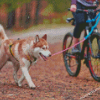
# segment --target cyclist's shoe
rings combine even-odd
[[[80,51],[77,46],[76,46],[72,48],[72,54],[76,54],[81,52]]]

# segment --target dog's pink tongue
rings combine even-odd
[[[42,56],[45,61],[47,60],[47,58],[43,56]]]

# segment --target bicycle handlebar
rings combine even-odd
[[[84,12],[88,13],[93,12],[100,12],[100,9],[83,9],[85,10],[81,9],[77,9],[76,12]],[[70,11],[70,8],[67,9]]]
[[[91,20],[87,20],[86,22],[88,23],[96,21],[95,25],[93,26],[92,26],[91,30],[87,36],[84,38],[86,39],[90,36],[94,29],[98,24],[100,20],[100,9],[91,10],[93,9],[86,10],[78,9],[76,11],[89,12],[99,12],[95,18]],[[70,10],[70,9],[71,8],[67,9]],[[97,22],[96,20],[97,18]]]

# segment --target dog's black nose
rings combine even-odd
[[[51,54],[49,54],[49,57],[51,57]]]

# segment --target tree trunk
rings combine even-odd
[[[37,0],[37,3],[35,16],[35,25],[37,25],[39,20],[39,16],[40,4],[41,0]]]
[[[11,11],[8,15],[8,22],[7,27],[8,29],[13,27],[13,26],[15,23],[15,11]]]

